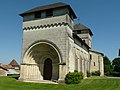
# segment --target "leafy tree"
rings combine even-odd
[[[112,62],[113,67],[114,67],[113,71],[118,72],[120,73],[120,58],[115,58]]]
[[[104,71],[105,75],[109,76],[110,75],[112,74],[113,66],[112,68],[111,62],[107,56],[105,56],[103,57],[104,65]]]

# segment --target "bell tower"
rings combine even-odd
[[[79,24],[74,25],[74,33],[75,33],[87,44],[90,48],[91,50],[92,48],[92,38],[93,34],[91,30],[85,26],[79,23]]]
[[[19,15],[23,17],[23,40],[22,53],[21,66],[21,70],[20,79],[25,80],[41,80],[48,79],[48,78],[52,80],[64,80],[66,74],[70,71],[74,71],[74,66],[72,67],[69,66],[73,65],[74,55],[73,50],[74,52],[74,46],[73,33],[74,25],[73,21],[76,17],[76,16],[70,5],[69,5],[65,3],[59,2],[60,3],[56,3],[42,6],[36,7],[21,14]],[[51,67],[50,74],[49,72],[49,77],[46,75],[45,74],[47,71],[48,70],[44,68],[47,68],[49,67]],[[51,63],[49,66],[49,64],[46,60],[49,59]],[[46,62],[47,63],[47,67],[46,66]]]

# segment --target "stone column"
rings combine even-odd
[[[87,64],[85,59],[84,62],[84,76],[86,79],[87,73],[87,65],[85,64]]]
[[[58,69],[58,64],[52,64],[52,68],[53,66],[52,71],[52,79],[54,80],[58,80],[59,74],[59,69],[58,71],[59,67]]]
[[[20,76],[19,80],[24,80],[24,65],[21,65],[20,69],[21,68],[20,72]]]
[[[61,81],[62,80],[63,81],[64,80],[66,73],[67,75],[66,70],[66,65],[59,65],[59,80]]]
[[[82,72],[82,60],[80,58],[80,72]]]
[[[82,72],[84,76],[84,60],[82,60]]]
[[[78,72],[80,72],[80,59],[78,57]]]
[[[104,76],[104,70],[103,57],[101,56],[100,55],[99,60],[100,64],[99,62],[100,65],[99,66],[101,74],[100,76]]]

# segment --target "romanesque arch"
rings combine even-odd
[[[21,70],[22,78],[29,80],[48,80],[46,79],[51,80],[49,79],[54,80],[58,80],[59,78],[59,63],[61,63],[61,54],[57,46],[54,44],[48,41],[44,41],[43,39],[43,41],[39,41],[35,42],[29,46],[25,53],[24,54],[22,63],[23,63]],[[45,64],[47,63],[47,66],[52,68],[51,69],[50,71],[52,71],[47,73],[49,74],[51,74],[51,78],[50,76],[46,77],[48,75],[45,75],[46,73],[44,70],[47,70],[44,68],[46,68]],[[49,61],[49,60],[51,60],[51,64]],[[48,61],[46,61],[47,59]]]

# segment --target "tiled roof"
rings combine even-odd
[[[8,71],[6,67],[5,69],[4,67],[0,65],[0,69],[1,68],[7,71]]]
[[[87,27],[79,23],[77,24],[75,24],[74,27],[74,31],[77,30],[82,30],[80,31],[86,30],[91,34],[89,35],[93,35],[92,31]]]
[[[55,3],[47,5],[39,6],[30,10],[27,11],[19,15],[24,16],[26,14],[28,14],[39,11],[43,11],[44,10],[57,8],[62,7],[68,7],[71,12],[73,13],[73,17],[76,18],[76,16],[74,12],[70,6],[71,5],[61,2],[57,2],[59,3]]]
[[[3,68],[9,69],[13,69],[15,68],[10,65],[2,65]]]
[[[18,66],[20,65],[16,62],[17,61],[13,59],[9,64],[9,65],[14,66]]]
[[[74,25],[74,30],[80,30],[89,29],[89,28],[79,23]]]

